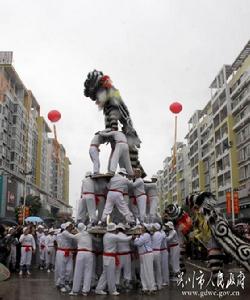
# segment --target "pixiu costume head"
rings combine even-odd
[[[209,192],[201,192],[190,196],[186,198],[186,203],[190,208],[193,213],[195,221],[194,222],[197,232],[197,238],[205,242],[208,249],[209,256],[214,256],[218,257],[218,253],[213,251],[219,251],[220,249],[228,254],[233,256],[237,262],[241,264],[246,270],[250,271],[250,244],[244,241],[233,232],[228,222],[220,212],[217,206],[217,202],[214,196]],[[216,267],[214,262],[211,267],[212,269]]]
[[[127,107],[123,101],[118,90],[114,87],[110,78],[108,75],[104,75],[101,71],[94,70],[88,74],[87,78],[84,84],[84,95],[94,101],[98,105],[99,109],[103,111],[105,118],[105,128],[108,128],[112,130],[119,130],[119,125],[122,126],[122,131],[126,136],[129,147],[129,151],[131,163],[133,168],[141,168],[143,177],[147,176],[143,169],[138,158],[138,148],[140,148],[141,141],[136,131],[133,126],[129,111]]]

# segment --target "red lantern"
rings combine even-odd
[[[169,108],[172,113],[177,114],[181,112],[182,110],[182,105],[178,102],[173,102],[170,106]]]
[[[61,113],[60,112],[56,110],[53,110],[48,113],[48,118],[51,122],[55,122],[59,121],[61,117]]]

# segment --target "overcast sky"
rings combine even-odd
[[[45,117],[50,109],[58,109],[62,114],[62,119],[57,124],[58,138],[65,147],[72,164],[70,171],[70,202],[73,206],[80,193],[80,182],[85,172],[92,168],[88,153],[89,144],[94,132],[104,128],[103,116],[94,103],[83,95],[83,83],[88,72],[94,69],[101,70],[110,76],[116,88],[120,90],[122,96],[130,111],[134,125],[143,143],[140,152],[140,160],[149,176],[161,169],[164,158],[169,155],[173,140],[173,130],[174,120],[169,110],[170,103],[177,100],[183,104],[183,110],[179,118],[178,139],[183,141],[188,129],[187,122],[194,110],[204,107],[210,96],[209,86],[223,64],[231,64],[250,38],[250,2],[246,0],[187,0],[75,0],[10,0],[0,1],[1,6],[0,29],[0,51],[14,51],[14,66],[27,88],[32,90],[41,107],[41,112]],[[102,170],[106,172],[108,146],[101,146]]]

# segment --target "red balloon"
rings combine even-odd
[[[61,113],[59,111],[55,110],[51,110],[48,114],[48,118],[51,122],[55,122],[59,121],[61,117]]]
[[[172,113],[177,114],[181,112],[182,110],[182,105],[178,102],[173,102],[170,106],[169,108]]]

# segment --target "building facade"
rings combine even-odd
[[[167,157],[164,161],[163,171],[161,175],[164,179],[164,189],[162,193],[165,200],[163,201],[181,203],[188,194],[200,191],[209,191],[216,195],[217,201],[223,212],[226,212],[226,196],[230,191],[233,202],[233,194],[237,193],[239,200],[239,213],[234,217],[239,218],[245,217],[250,215],[250,41],[249,41],[234,62],[230,65],[224,65],[215,77],[210,86],[211,92],[211,97],[203,109],[195,111],[188,122],[188,132],[186,136],[187,144],[186,148],[182,146],[180,148],[181,157],[185,157],[186,161],[186,168],[183,173],[181,158],[177,159],[176,169],[172,169],[172,157]],[[183,179],[182,174],[186,174]]]
[[[49,134],[51,131],[45,120],[40,114],[40,106],[31,91],[26,88],[12,65],[12,52],[0,52],[0,156],[0,216],[15,217],[15,207],[19,205],[21,199],[25,194],[24,188],[26,180],[26,195],[30,194],[40,196],[43,207],[53,213],[53,207],[57,207],[57,211],[67,212],[71,212],[68,193],[69,187],[69,161],[66,155],[65,149],[61,146],[63,155],[63,159],[61,168],[62,174],[58,172],[54,175],[53,162],[50,155],[49,140]],[[51,179],[60,181],[59,189],[60,193],[53,194],[51,188],[52,184]]]

